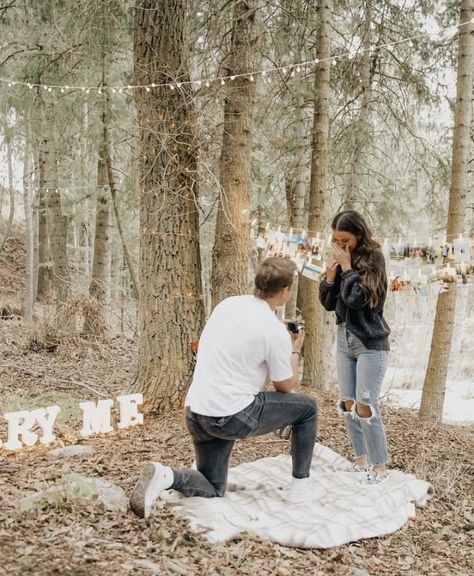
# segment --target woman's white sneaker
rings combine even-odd
[[[377,485],[387,479],[390,473],[386,470],[382,472],[378,472],[371,470],[366,474],[365,478],[359,481],[360,484],[369,485]]]
[[[130,506],[133,512],[138,516],[147,519],[155,502],[161,492],[171,487],[174,481],[174,477],[172,469],[157,462],[148,462],[144,467],[135,486],[130,498]]]

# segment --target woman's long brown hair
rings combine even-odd
[[[353,268],[359,272],[362,284],[367,290],[369,297],[369,306],[372,308],[376,306],[380,298],[386,291],[386,286],[387,280],[385,266],[381,266],[374,263],[374,257],[375,253],[380,251],[381,245],[374,239],[371,231],[361,214],[354,210],[346,210],[337,214],[334,218],[332,224],[332,230],[348,232],[355,235],[358,241],[356,248],[352,251],[351,256],[352,264]]]

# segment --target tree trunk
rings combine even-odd
[[[363,32],[361,45],[361,49],[364,50],[360,58],[359,71],[360,69],[360,87],[361,91],[360,102],[360,109],[358,117],[353,127],[354,133],[354,142],[351,159],[344,204],[345,209],[353,208],[356,202],[360,201],[363,190],[363,175],[367,168],[365,164],[368,157],[367,150],[369,144],[371,129],[370,122],[371,112],[370,105],[372,97],[372,74],[371,70],[372,62],[372,55],[370,51],[371,41],[371,31],[372,15],[371,0],[364,0],[364,6],[365,18],[362,26]]]
[[[325,203],[329,137],[330,63],[330,24],[332,8],[332,0],[321,0],[318,7],[317,56],[320,62],[316,65],[314,91],[314,114],[312,148],[311,175],[309,197],[308,229],[310,233],[319,230],[323,230],[325,221]],[[324,309],[319,303],[317,285],[314,281],[302,277],[300,290],[302,295],[303,311],[306,332],[304,354],[304,368],[302,384],[304,386],[320,389],[324,386],[325,378],[324,362],[325,352]]]
[[[306,193],[305,176],[306,163],[305,160],[305,125],[301,116],[296,125],[297,147],[297,157],[296,182],[291,184],[291,202],[287,202],[290,225],[298,233],[304,228],[304,205]],[[292,319],[297,317],[297,300],[299,280],[296,276],[291,296],[285,308],[285,316]],[[297,110],[298,114],[301,114],[301,110]]]
[[[104,315],[104,306],[106,301],[107,287],[107,266],[109,247],[108,231],[109,223],[109,191],[107,188],[107,169],[103,155],[103,150],[99,154],[97,178],[97,188],[95,232],[93,251],[92,273],[89,291],[89,295],[95,302],[94,313],[84,319],[83,334],[102,334],[106,327]]]
[[[135,83],[140,85],[159,84],[155,89],[135,91],[140,131],[140,248],[139,357],[137,380],[138,388],[143,392],[147,409],[160,411],[177,407],[183,400],[192,377],[193,363],[191,344],[198,340],[204,322],[199,245],[199,228],[196,179],[198,145],[196,137],[196,123],[189,79],[188,52],[185,36],[185,25],[187,6],[186,0],[144,0],[136,11],[134,49]],[[159,86],[164,83],[172,83],[174,88]]]
[[[23,166],[23,195],[25,224],[26,246],[25,285],[25,292],[23,302],[23,315],[26,323],[31,325],[33,317],[34,295],[34,232],[33,220],[32,199],[31,156],[31,145],[29,128],[27,126],[27,131],[25,141],[25,148]]]
[[[472,101],[474,54],[474,23],[469,23],[459,29],[458,67],[457,72],[457,95],[455,108],[450,196],[448,213],[447,234],[448,241],[451,241],[463,232],[468,184],[467,180],[472,116]],[[424,383],[419,414],[421,419],[437,422],[441,422],[446,388],[446,379],[453,332],[456,302],[456,282],[446,284],[446,289],[439,293],[429,360]],[[474,17],[474,0],[461,0],[460,22],[468,22]]]
[[[212,307],[216,306],[219,302],[228,296],[247,293],[250,247],[249,215],[250,207],[250,177],[255,83],[248,75],[229,80],[225,99],[223,139],[220,161],[220,190],[212,262]],[[231,47],[226,68],[226,75],[236,75],[248,73],[254,68],[255,55],[260,19],[257,0],[243,0],[234,4]]]
[[[130,276],[132,288],[132,292],[135,299],[138,300],[139,296],[139,288],[134,266],[128,245],[126,241],[121,217],[118,205],[117,196],[117,190],[112,165],[111,152],[107,126],[105,123],[104,133],[105,143],[105,162],[107,171],[107,175],[112,201],[112,207],[114,212],[117,228],[122,245],[125,260]]]
[[[62,213],[60,192],[58,186],[56,155],[54,136],[54,111],[52,105],[47,103],[44,111],[43,136],[40,146],[42,160],[40,169],[43,174],[48,223],[48,231],[52,270],[51,286],[56,306],[56,322],[58,327],[63,329],[69,325],[69,316],[67,308],[70,292],[70,280],[67,250],[67,222]]]
[[[89,296],[95,300],[96,306],[93,314],[85,318],[83,329],[83,334],[102,334],[106,328],[106,324],[104,316],[104,307],[107,297],[108,289],[107,289],[109,250],[109,210],[108,169],[106,159],[108,155],[107,126],[109,119],[109,99],[107,94],[104,99],[101,118],[102,124],[102,141],[99,147],[99,153],[97,173],[97,187],[94,242],[93,247],[93,256],[91,282],[89,288]],[[102,56],[102,84],[106,85],[106,55],[104,50]]]
[[[15,195],[13,173],[11,140],[9,136],[6,139],[7,150],[8,172],[9,194],[10,201],[9,212],[9,217],[5,233],[2,240],[0,244],[0,253],[2,252],[5,245],[11,233],[12,228],[13,224],[13,220],[15,211]]]
[[[36,170],[38,186],[37,195],[37,207],[36,207],[38,223],[38,258],[36,299],[39,301],[45,301],[49,298],[51,283],[51,268],[49,244],[48,225],[47,210],[45,176],[43,168],[44,164],[43,157],[43,150],[40,143],[38,153]]]

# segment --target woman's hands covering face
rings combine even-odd
[[[334,243],[332,245],[332,259],[336,261],[341,267],[342,271],[345,271],[351,268],[351,254],[348,247],[342,248],[338,244]]]

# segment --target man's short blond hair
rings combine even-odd
[[[291,260],[287,258],[275,257],[270,257],[262,261],[257,270],[255,277],[255,296],[264,299],[274,296],[284,288],[292,286],[293,281],[296,270],[296,264]]]

